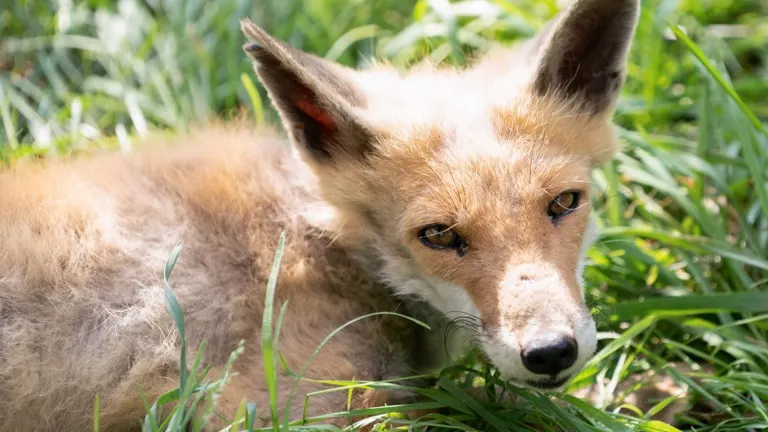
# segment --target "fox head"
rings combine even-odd
[[[558,388],[575,375],[596,350],[596,328],[584,298],[581,277],[585,252],[594,236],[590,217],[590,171],[613,156],[617,145],[611,121],[625,76],[626,58],[639,15],[639,0],[575,0],[538,35],[512,53],[500,52],[463,71],[423,65],[402,73],[381,65],[359,72],[292,48],[273,38],[246,18],[241,27],[251,41],[244,46],[300,155],[317,175],[323,197],[335,207],[345,227],[373,254],[383,276],[400,294],[416,295],[450,317],[458,317],[472,332],[476,343],[506,378],[535,388]]]

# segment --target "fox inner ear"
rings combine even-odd
[[[344,76],[347,71],[341,66],[292,48],[269,35],[246,18],[241,24],[242,31],[253,41],[244,45],[245,52],[254,60],[255,70],[266,88],[270,98],[280,114],[284,125],[296,144],[313,162],[324,163],[344,157],[360,158],[369,150],[373,137],[372,131],[358,114],[357,109],[364,108],[366,103],[364,95],[353,83]]]
[[[577,98],[593,114],[603,113],[612,107],[618,97],[626,75],[626,59],[639,15],[639,0],[573,0],[571,5],[556,18],[536,39],[539,60],[533,85],[536,91],[541,94],[554,92],[565,98]]]

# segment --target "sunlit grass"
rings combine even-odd
[[[469,430],[564,430],[677,430],[649,418],[675,399],[659,400],[649,412],[640,412],[623,402],[619,384],[650,371],[688,387],[689,405],[678,417],[676,426],[701,431],[750,431],[768,428],[768,292],[768,187],[766,183],[768,96],[768,5],[758,0],[646,0],[630,60],[629,75],[615,121],[626,150],[614,161],[595,172],[595,201],[602,230],[586,271],[587,295],[604,336],[597,355],[562,395],[533,393],[503,384],[494,370],[473,358],[445,371],[434,389],[416,389],[426,397],[424,405],[445,411],[414,421],[392,414],[414,406],[385,407],[350,413],[393,425],[431,425],[433,429]],[[532,34],[557,11],[556,1],[374,1],[220,0],[215,7],[196,0],[59,2],[12,0],[0,15],[0,157],[7,161],[38,155],[53,157],[96,147],[122,148],[151,129],[183,130],[191,123],[248,112],[257,123],[277,121],[242,51],[238,20],[246,15],[295,46],[356,67],[376,56],[404,66],[423,56],[458,65],[496,41],[509,42]],[[188,347],[192,363],[176,390],[147,403],[146,430],[183,430],[195,411],[214,415],[201,395],[217,393],[228,377],[209,377],[195,347]],[[276,417],[273,408],[244,404],[230,430],[246,430],[261,409]],[[592,385],[602,396],[596,404],[567,394]],[[322,425],[326,419],[279,419],[275,427]],[[495,383],[519,399],[512,409],[496,402]],[[265,353],[279,354],[278,329],[264,337]],[[169,307],[183,337],[183,322],[168,281]],[[490,401],[470,398],[463,391],[472,386],[486,387]],[[354,386],[399,387],[399,383],[337,383],[339,392]],[[282,367],[278,357],[267,363],[269,377]],[[172,414],[162,419],[158,410],[168,404],[177,404]],[[274,315],[281,316],[283,305],[273,305]]]

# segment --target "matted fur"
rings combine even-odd
[[[20,167],[0,174],[0,427],[4,430],[86,430],[96,394],[100,394],[103,430],[137,430],[144,413],[138,391],[139,385],[150,400],[178,385],[179,344],[163,300],[162,270],[173,245],[180,240],[184,248],[171,280],[185,314],[189,347],[207,341],[206,358],[216,374],[241,338],[247,347],[218,406],[229,417],[243,399],[268,407],[258,344],[265,286],[280,231],[288,234],[277,290],[277,304],[289,303],[281,333],[279,349],[292,369],[299,369],[327,333],[350,320],[374,311],[399,311],[431,322],[436,328],[429,334],[401,318],[385,317],[361,321],[343,331],[324,347],[307,373],[310,378],[379,380],[409,375],[446,364],[471,337],[508,378],[528,385],[569,379],[593,353],[595,330],[580,287],[583,256],[591,240],[588,197],[591,169],[612,156],[617,147],[610,121],[638,8],[636,0],[578,0],[538,38],[516,50],[500,50],[467,70],[443,69],[424,64],[405,74],[383,64],[358,72],[289,48],[246,20],[242,29],[253,42],[245,46],[280,113],[293,148],[278,133],[236,125],[201,128],[172,140],[150,140],[133,156],[114,155]],[[566,334],[579,342],[578,361],[558,376],[542,377],[524,369],[519,354],[529,341],[552,332]],[[436,222],[450,226],[470,242],[466,255],[428,248],[418,239],[419,228]],[[581,190],[583,205],[555,224],[547,215],[548,203],[566,190]],[[310,415],[345,410],[346,394],[337,392],[311,400]],[[471,318],[475,323],[444,347],[442,328],[455,312]],[[362,392],[353,397],[355,408],[396,401],[385,395]],[[279,388],[284,396],[294,380],[281,374]],[[596,74],[594,61],[606,61],[607,74]],[[320,387],[307,384],[300,387],[297,397]],[[582,36],[598,44],[586,49]],[[588,17],[584,26],[573,17]],[[302,405],[293,403],[295,418]],[[601,25],[608,18],[620,24]]]

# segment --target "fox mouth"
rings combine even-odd
[[[532,387],[543,390],[553,390],[558,388],[565,384],[570,378],[569,375],[562,378],[558,379],[551,378],[538,380],[526,380],[525,383]]]

